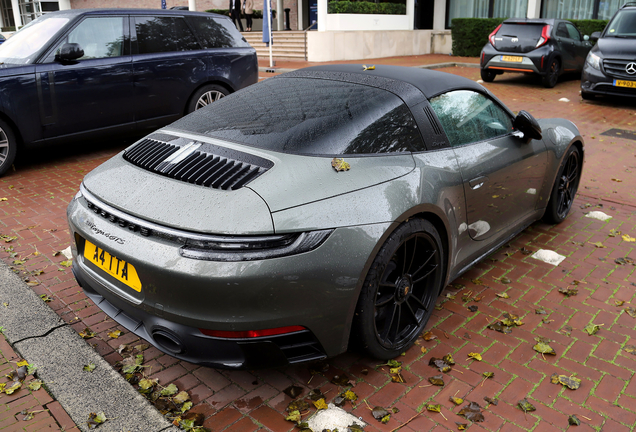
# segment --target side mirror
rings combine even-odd
[[[601,32],[597,31],[595,31],[590,35],[590,39],[595,42],[596,41],[601,37]]]
[[[76,43],[65,43],[60,49],[56,56],[56,60],[64,62],[74,61],[84,56],[84,52],[80,45]]]
[[[525,138],[528,138],[538,140],[542,138],[542,131],[540,126],[536,119],[529,113],[523,110],[518,113],[513,122],[513,127],[523,133]]]
[[[584,35],[583,38],[584,41],[588,41],[590,40],[590,36],[586,35]]]

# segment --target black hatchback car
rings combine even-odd
[[[581,95],[583,99],[592,99],[596,95],[615,95],[631,97],[636,97],[636,3],[627,3],[617,11],[603,32],[594,32],[591,36],[592,40],[598,41],[588,55],[581,79]]]
[[[258,65],[255,51],[243,38],[228,17],[206,13],[142,9],[97,9],[93,10],[69,10],[49,13],[28,24],[0,46],[0,175],[4,174],[12,164],[19,146],[31,147],[116,134],[141,134],[173,122],[183,115],[258,81]]]
[[[535,73],[540,75],[544,86],[550,88],[555,86],[561,74],[567,72],[580,72],[583,68],[587,54],[591,48],[588,35],[582,36],[578,29],[569,21],[554,19],[507,19],[489,35],[489,41],[482,50],[480,63],[482,79],[487,82],[493,81],[496,75],[506,72],[516,72]]]

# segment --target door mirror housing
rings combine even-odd
[[[66,43],[62,45],[59,51],[56,55],[56,61],[67,62],[76,60],[84,56],[84,51],[78,43]]]
[[[518,113],[513,122],[513,127],[517,130],[523,133],[525,138],[528,138],[538,140],[542,138],[542,130],[539,124],[535,118],[531,114],[523,110]]]
[[[601,36],[601,32],[597,31],[594,31],[590,36],[590,40],[592,40],[594,42],[598,40]]]

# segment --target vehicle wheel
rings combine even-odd
[[[188,106],[188,114],[194,111],[204,107],[212,103],[229,94],[228,90],[220,85],[209,84],[202,87],[195,92],[192,96],[190,102]]]
[[[480,73],[481,75],[482,80],[486,82],[492,82],[495,78],[497,74],[496,72],[486,69],[481,69]]]
[[[411,219],[398,227],[389,237],[376,256],[366,277],[358,302],[352,330],[352,343],[373,357],[384,360],[395,357],[410,347],[421,333],[430,317],[444,280],[445,261],[441,239],[435,228],[430,222],[420,219]]]
[[[587,100],[594,100],[595,98],[596,97],[592,94],[587,92],[583,92],[582,90],[581,95],[582,99]]]
[[[11,167],[15,159],[17,151],[17,140],[10,126],[0,119],[0,176],[4,175]]]
[[[547,88],[553,88],[557,83],[560,73],[560,63],[559,59],[555,58],[551,61],[546,74],[542,79],[543,85]]]
[[[580,153],[577,147],[572,146],[568,151],[559,170],[543,219],[547,222],[555,224],[563,221],[569,213],[578,188],[581,172],[581,158]]]

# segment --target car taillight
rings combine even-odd
[[[268,329],[244,331],[221,331],[205,329],[199,329],[203,334],[214,337],[227,338],[253,338],[278,335],[301,331],[306,330],[306,327],[296,325],[294,326],[290,326]]]
[[[536,45],[535,48],[537,48],[545,44],[549,41],[550,37],[549,35],[550,31],[550,26],[545,24],[542,30],[541,36]]]
[[[499,29],[500,29],[501,25],[500,23],[500,25],[496,27],[496,28],[489,36],[489,40],[491,44],[494,48],[495,45],[495,41],[494,38]]]

